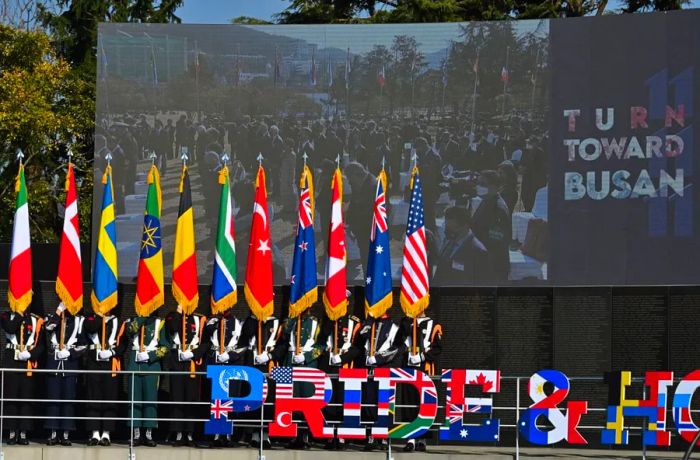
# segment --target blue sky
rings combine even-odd
[[[268,20],[272,19],[272,15],[281,11],[289,5],[289,0],[185,0],[184,5],[178,9],[176,14],[181,17],[183,23],[203,23],[220,24],[229,23],[232,18],[240,16],[250,16],[262,19]]]

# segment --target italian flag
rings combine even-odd
[[[22,314],[30,304],[32,300],[32,284],[31,249],[27,192],[23,165],[21,162],[16,182],[16,207],[13,226],[13,232],[10,263],[8,276],[9,280],[8,298],[10,309],[15,312]]]

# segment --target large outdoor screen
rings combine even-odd
[[[154,156],[163,176],[162,242],[167,278],[171,271],[182,156],[186,154],[192,183],[200,281],[208,284],[212,271],[219,199],[218,172],[228,158],[233,193],[239,282],[243,280],[253,204],[254,180],[260,154],[267,173],[276,285],[289,284],[297,216],[298,185],[304,157],[314,172],[316,200],[315,224],[319,282],[323,282],[331,202],[330,177],[338,162],[343,170],[349,284],[364,285],[376,177],[383,165],[388,176],[388,205],[392,268],[395,285],[399,283],[409,201],[410,172],[415,161],[421,170],[429,262],[434,286],[698,284],[700,245],[693,179],[694,65],[700,58],[699,12],[555,20],[435,24],[287,26],[104,24],[99,27],[95,168],[102,170],[109,151],[114,172],[120,281],[134,280],[140,250],[146,189],[145,176]],[[102,199],[98,182],[94,199]]]

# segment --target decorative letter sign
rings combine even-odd
[[[463,419],[463,413],[469,413],[492,414],[493,402],[492,397],[482,398],[465,398],[465,385],[479,385],[484,393],[500,393],[500,372],[491,370],[445,369],[442,373],[442,381],[447,384],[446,403],[446,412],[444,424],[440,429],[440,440],[483,442],[495,442],[499,440],[499,430],[500,424],[498,419],[487,418],[479,425],[465,425]]]
[[[700,385],[700,370],[695,370],[683,378],[683,379],[678,385],[675,391],[673,401],[673,415],[676,428],[682,438],[691,443],[698,431],[698,427],[693,421],[690,406],[693,395]],[[697,444],[700,445],[700,440]]]
[[[519,429],[529,442],[540,445],[550,445],[564,440],[573,444],[588,444],[577,429],[581,416],[587,412],[587,401],[568,401],[566,415],[558,406],[567,398],[570,388],[569,380],[566,375],[556,370],[541,370],[531,376],[528,385],[528,392],[533,404],[523,414],[519,422]],[[546,431],[537,426],[537,422],[540,417],[545,417],[553,425],[554,429]],[[545,394],[545,386],[549,382],[554,388],[550,395]]]
[[[233,425],[231,414],[252,411],[261,407],[265,399],[267,386],[264,374],[252,367],[238,366],[209,365],[207,369],[207,376],[211,381],[211,393],[210,420],[205,423],[205,434],[222,434],[227,435],[232,433]],[[247,396],[233,398],[229,396],[229,388],[231,380],[245,381],[249,383],[251,391]]]
[[[317,438],[331,438],[333,434],[333,428],[327,424],[321,410],[330,402],[332,391],[331,381],[325,372],[317,369],[300,367],[274,367],[269,375],[276,383],[276,397],[274,421],[269,425],[269,436],[288,437],[297,437],[297,423],[292,421],[293,412],[299,412],[303,413],[312,435]],[[302,393],[306,388],[310,394],[306,397],[293,397],[293,388],[295,382],[302,384]]]
[[[645,384],[651,392],[647,400],[628,400],[625,395],[626,387],[631,384],[631,372],[626,371],[610,374],[609,381],[609,403],[606,428],[602,431],[601,442],[607,444],[624,445],[628,444],[629,431],[624,428],[624,416],[641,416],[649,418],[647,428],[643,433],[643,443],[647,445],[670,446],[670,433],[666,431],[666,413],[668,388],[673,382],[673,372],[646,372]]]

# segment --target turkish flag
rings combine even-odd
[[[246,300],[251,310],[258,320],[265,321],[273,312],[273,296],[272,255],[270,229],[265,181],[265,169],[260,165],[257,174],[254,206],[248,251],[244,291]]]

